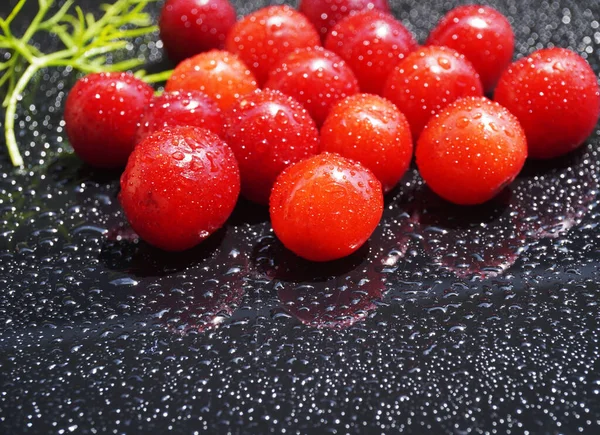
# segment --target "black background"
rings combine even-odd
[[[435,199],[412,170],[387,200],[384,219],[368,245],[349,259],[324,266],[310,265],[286,253],[273,237],[265,210],[241,201],[229,223],[202,246],[184,254],[166,255],[132,239],[117,200],[119,174],[91,170],[71,154],[60,123],[62,104],[75,75],[51,69],[38,75],[19,106],[19,142],[29,167],[20,171],[11,168],[3,146],[0,152],[0,434],[41,433],[284,433],[596,433],[600,422],[599,301],[600,217],[597,205],[599,136],[597,132],[580,151],[556,161],[528,165],[516,183],[493,202],[483,207],[457,209]],[[510,17],[517,37],[516,57],[552,44],[575,49],[600,71],[599,2],[498,0],[490,3]],[[394,12],[423,42],[428,32],[445,12],[461,1],[392,1]],[[145,55],[154,71],[164,67],[161,50],[154,42],[136,41],[129,55]],[[242,14],[269,2],[237,2]],[[34,9],[32,0],[20,23],[26,24]],[[15,2],[1,4],[0,13],[5,15]],[[52,49],[57,41],[42,40],[42,47]],[[77,2],[88,9],[95,1]]]

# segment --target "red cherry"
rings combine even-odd
[[[196,54],[213,49],[223,48],[226,36],[236,21],[236,11],[228,0],[167,0],[162,9],[159,20],[160,36],[170,59],[177,63]]]
[[[152,134],[136,146],[121,178],[121,192],[119,197],[125,213],[132,227],[143,240],[159,248],[170,251],[181,251],[197,245],[224,224],[235,206],[239,192],[239,172],[233,152],[218,136],[208,130],[182,126],[161,130]]]
[[[301,104],[278,91],[266,89],[256,91],[239,100],[225,115],[224,139],[232,149],[239,163],[241,178],[241,191],[244,196],[252,201],[267,205],[272,187],[277,177],[287,166],[317,153],[319,134],[314,122]]]
[[[348,158],[359,162],[372,171],[382,184],[384,191],[388,191],[394,187],[407,170],[411,160],[413,147],[410,127],[404,115],[390,102],[381,97],[367,94],[356,94],[341,101],[332,109],[321,130],[321,151],[334,152]]]
[[[285,57],[278,66],[271,71],[264,87],[275,89],[293,97],[298,101],[303,104],[318,125],[322,124],[333,105],[338,101],[348,96],[359,92],[358,82],[352,71],[340,57],[333,53],[320,47],[300,49]]]
[[[87,163],[93,166],[104,168],[118,168],[124,166],[135,145],[136,133],[140,119],[154,92],[153,88],[128,73],[99,73],[88,75],[79,80],[68,94],[64,114],[67,135],[76,154]]]
[[[367,9],[344,18],[330,31],[325,43],[325,48],[338,54],[349,65],[356,75],[362,91],[377,94],[381,94],[385,81],[398,62],[411,52],[416,50],[418,46],[413,36],[403,25],[392,16],[378,10],[371,10]]]
[[[225,51],[214,50],[199,54],[180,63],[175,69],[166,84],[165,91],[202,91],[215,100],[217,104],[222,110],[226,110],[234,104],[237,99],[257,89],[256,81],[252,73],[237,55]]]
[[[430,188],[441,197],[453,203],[467,205],[484,203],[496,195],[517,176],[524,164],[527,154],[527,145],[525,135],[517,119],[505,108],[483,97],[462,98],[449,106],[431,121],[424,130],[418,142],[416,150],[416,160],[421,175]]]
[[[372,173],[361,165],[338,155],[326,153],[309,158],[287,168],[279,177],[273,188],[270,200],[270,214],[274,232],[286,247],[300,257],[313,261],[330,261],[350,255],[364,244],[376,228],[383,212],[383,196],[380,183]]]
[[[197,91],[189,92],[165,92],[152,100],[142,117],[137,132],[136,144],[138,143],[150,134],[165,127],[186,126],[192,126],[207,129],[220,136],[223,128],[223,120],[220,109],[214,101],[204,93]]]
[[[260,85],[266,81],[269,72],[281,59],[298,48],[312,47],[321,45],[319,34],[305,16],[288,5],[266,7],[246,16],[236,23],[229,34],[226,43],[226,50],[238,54],[255,75]]]
[[[581,146],[594,130],[600,114],[600,94],[596,75],[587,62],[574,52],[561,48],[551,48],[538,51],[512,64],[503,74],[495,92],[495,100],[509,110],[519,119],[527,137],[530,158],[551,158],[563,155]]]
[[[471,96],[483,96],[483,90],[478,74],[464,56],[453,50],[445,47],[430,46],[422,48],[410,54],[396,66],[388,78],[383,90],[383,96],[393,102],[407,118],[411,126],[411,129],[415,142],[431,117],[449,104],[462,97]]]
[[[366,9],[378,9],[386,12],[390,10],[387,0],[300,0],[299,9],[313,24],[324,40],[330,29],[343,18],[355,11],[360,11]]]
[[[514,48],[514,35],[511,25],[504,15],[490,7],[478,5],[458,6],[446,14],[429,36],[427,45],[445,46],[453,49],[466,56],[480,76],[485,91],[491,91],[498,81],[502,73],[512,60]]]

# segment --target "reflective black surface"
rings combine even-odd
[[[500,433],[596,433],[600,422],[599,302],[600,218],[598,203],[598,133],[580,151],[557,161],[529,165],[516,183],[490,204],[474,208],[455,208],[434,197],[412,171],[388,198],[384,219],[367,246],[348,259],[328,265],[309,264],[286,252],[273,236],[265,209],[241,202],[227,226],[195,250],[174,256],[161,253],[134,239],[116,199],[119,174],[91,170],[70,153],[61,124],[61,105],[74,77],[52,69],[32,84],[19,109],[20,145],[30,166],[21,173],[10,168],[3,148],[0,154],[0,433],[235,433]],[[600,71],[600,5],[596,2],[491,1],[514,21],[520,55],[553,43],[585,54],[595,71]],[[441,16],[457,1],[392,1],[396,15],[422,40]],[[161,52],[154,44],[138,43],[151,62],[161,63]],[[243,13],[268,3],[238,2]]]

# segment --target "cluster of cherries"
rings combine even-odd
[[[86,163],[105,168],[126,167],[121,179],[120,200],[131,226],[146,242],[166,250],[184,250],[197,245],[225,223],[241,194],[255,203],[269,205],[274,232],[289,250],[312,261],[329,261],[349,255],[365,243],[379,223],[383,210],[383,195],[397,184],[410,165],[416,143],[416,163],[423,179],[436,194],[449,201],[467,205],[487,202],[516,178],[527,158],[554,158],[579,147],[594,130],[600,111],[600,95],[595,74],[585,60],[570,50],[555,48],[540,50],[511,64],[515,40],[509,21],[496,10],[483,6],[461,6],[449,12],[431,33],[424,47],[419,47],[410,32],[390,14],[386,0],[302,0],[298,11],[288,6],[269,6],[237,20],[234,9],[227,0],[166,0],[160,19],[161,38],[170,57],[178,63],[162,94],[156,97],[152,88],[130,74],[91,74],[78,81],[68,96],[65,111],[67,133],[74,150]],[[494,102],[482,96],[494,90]]]

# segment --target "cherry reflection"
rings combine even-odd
[[[382,298],[386,283],[375,269],[373,260],[368,243],[348,258],[326,263],[316,263],[299,258],[289,251],[273,236],[265,236],[258,241],[253,254],[254,265],[260,276],[273,281],[282,309],[295,317],[304,324],[316,328],[345,329],[360,321],[366,319],[377,306],[376,301]]]
[[[479,206],[458,206],[445,201],[430,191],[426,186],[416,194],[411,213],[418,222],[419,232],[422,236],[422,245],[425,252],[436,264],[452,272],[461,279],[477,276],[482,278],[498,276],[515,263],[527,245],[525,234],[514,223],[511,207],[511,191],[507,189],[492,201]]]
[[[574,227],[578,225],[594,206],[598,195],[598,172],[597,163],[593,162],[598,157],[584,150],[572,153],[562,160],[536,161],[528,162],[521,176],[521,181],[514,190],[514,196],[513,207],[515,212],[516,224],[533,240],[563,236]]]
[[[139,279],[135,297],[144,301],[144,305],[152,320],[165,326],[173,332],[184,333],[193,331],[200,332],[217,327],[231,315],[239,305],[244,295],[244,279],[247,275],[248,269],[247,252],[236,239],[235,228],[222,228],[197,247],[180,253],[164,252],[142,242],[128,226],[122,225],[111,229],[103,246],[100,258],[108,269]]]
[[[577,226],[596,204],[598,195],[598,173],[595,154],[588,151],[572,153],[561,161],[533,161],[528,163],[517,181],[493,200],[483,205],[475,207],[455,206],[439,198],[425,186],[416,191],[411,203],[405,204],[406,209],[422,238],[422,245],[426,254],[437,264],[452,272],[460,278],[493,277],[501,275],[513,265],[531,244],[543,239],[565,237],[572,228]]]

